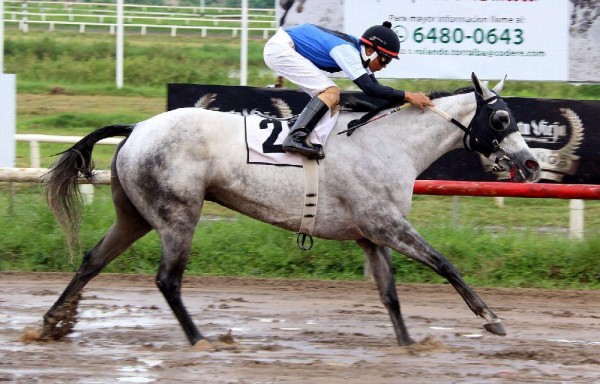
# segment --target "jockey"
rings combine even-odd
[[[339,111],[340,89],[323,71],[332,73],[342,71],[367,95],[393,101],[406,101],[423,111],[425,107],[433,105],[429,97],[422,93],[415,93],[399,90],[380,84],[373,74],[384,68],[394,59],[398,59],[400,48],[400,42],[389,21],[385,21],[382,25],[373,26],[367,29],[360,38],[311,24],[303,24],[288,28],[280,28],[264,47],[264,59],[267,66],[279,75],[283,76],[309,94],[312,98],[299,116],[283,143],[283,149],[287,152],[298,153],[311,159],[321,159],[325,157],[322,147],[310,144],[305,140],[328,110],[332,116]]]

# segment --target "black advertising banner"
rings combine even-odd
[[[507,102],[518,122],[519,129],[529,146],[534,150],[542,167],[542,180],[564,183],[585,184],[600,184],[600,126],[597,121],[600,116],[600,101],[586,101],[543,99],[508,98]]]
[[[183,84],[168,84],[168,100],[167,109],[171,110],[184,107],[199,107],[207,109],[239,113],[250,113],[254,110],[276,117],[286,117],[300,113],[310,99],[307,93],[292,90],[277,88],[255,88],[249,87]]]
[[[542,167],[542,182],[549,182],[575,184],[600,184],[600,125],[596,124],[600,113],[600,101],[558,100],[506,97],[506,101],[512,110],[523,137],[536,154]],[[309,100],[309,96],[303,92],[289,89],[186,84],[168,84],[168,110],[186,107],[198,107],[236,113],[249,113],[259,111],[275,117],[287,117],[300,113]],[[420,175],[418,179],[472,181],[495,181],[496,175],[485,172],[481,157],[477,154],[459,149],[446,154]],[[342,92],[342,104],[349,98],[368,99],[370,103],[380,104],[381,100],[368,98],[361,92]]]

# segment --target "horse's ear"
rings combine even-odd
[[[485,100],[488,99],[493,96],[493,93],[489,90],[485,84],[478,79],[478,78],[473,71],[471,77],[476,92]]]
[[[507,77],[507,75],[505,75],[505,77],[492,89],[496,94],[500,94],[504,86],[505,81]]]
[[[482,84],[477,77],[474,72],[472,72],[471,77],[471,79],[475,89],[478,94],[482,95],[483,91],[482,90]]]

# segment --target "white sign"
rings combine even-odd
[[[0,167],[14,167],[15,163],[15,144],[16,110],[16,74],[0,74]]]
[[[401,41],[400,61],[392,63],[380,73],[380,77],[411,78],[467,79],[473,71],[481,78],[498,79],[506,75],[513,80],[546,80],[567,81],[569,74],[569,28],[571,9],[570,0],[345,0],[345,32],[358,37],[370,26],[380,24],[386,20],[390,21]]]

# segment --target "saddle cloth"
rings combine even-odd
[[[286,153],[282,148],[282,144],[290,129],[286,120],[265,117],[258,115],[250,115],[245,117],[245,134],[247,150],[247,162],[253,164],[262,164],[303,167],[303,156],[293,153]],[[311,133],[309,137],[311,143],[324,145],[337,120],[339,113],[337,113],[332,117],[328,112],[319,122],[317,126]]]

